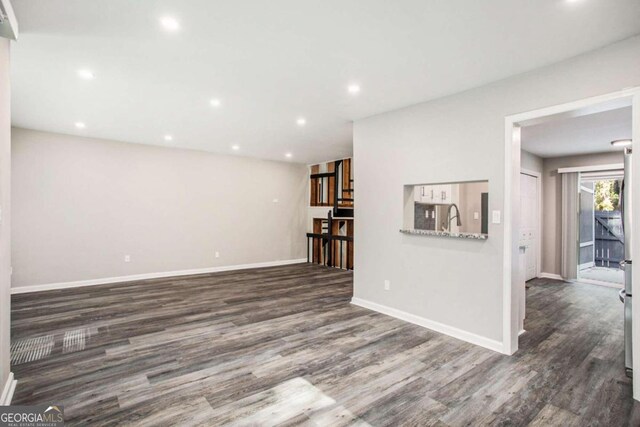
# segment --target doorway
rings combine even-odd
[[[632,88],[615,93],[506,117],[505,122],[505,156],[506,174],[504,254],[504,294],[503,341],[505,354],[513,354],[518,350],[519,334],[524,316],[525,287],[524,280],[527,267],[523,262],[520,227],[522,219],[521,174],[522,127],[552,119],[582,116],[623,107],[631,109],[632,126],[630,143],[640,140],[640,88]],[[573,222],[579,222],[578,215],[582,213],[585,229],[591,224],[591,233],[578,238],[578,229],[567,240],[564,232],[562,238],[575,247],[584,247],[584,253],[593,253],[593,262],[588,259],[579,260],[574,249],[574,278],[580,264],[592,263],[596,267],[597,258],[595,253],[597,244],[596,216],[596,181],[591,185],[566,174],[553,186],[564,194],[564,187],[573,188],[573,192],[584,193],[583,202],[570,197],[562,201],[563,212],[574,217]],[[621,327],[624,331],[624,362],[619,363],[619,369],[628,371],[629,366],[640,366],[640,304],[631,305],[631,289],[625,289],[619,294],[624,296],[624,306],[620,303]],[[632,210],[632,197],[640,201],[640,191],[636,185],[632,190],[628,184],[632,182],[630,176],[625,181],[623,209],[627,226],[624,231],[629,236],[633,234],[630,228],[631,220],[636,224],[640,223],[640,210]],[[585,291],[589,285],[565,283],[565,288],[556,288],[564,284],[559,279],[556,283],[546,283],[551,296],[555,289],[567,289],[572,286]],[[603,303],[612,304],[611,298],[618,296],[616,290],[593,286],[594,292],[607,293]],[[640,158],[631,159],[630,148],[625,150],[625,170],[632,165],[640,169]],[[627,263],[625,281],[630,287],[632,273],[640,274],[640,268]],[[640,241],[627,239],[624,252],[629,253],[632,248],[636,254],[640,251]],[[636,400],[640,400],[640,375],[633,375],[633,395]],[[577,165],[563,165],[563,172],[587,172]],[[587,171],[613,171],[610,164]],[[543,208],[546,216],[549,210],[547,193],[545,192]],[[545,243],[544,262],[546,266],[550,257]],[[616,342],[622,343],[619,332],[615,332]],[[543,169],[545,180],[550,176],[549,170]],[[562,171],[556,167],[555,179]],[[572,206],[565,203],[575,199]],[[548,147],[558,146],[555,142]],[[558,310],[566,309],[560,306]],[[546,182],[543,186],[546,191]]]
[[[619,92],[506,117],[505,122],[505,160],[506,168],[505,223],[504,244],[508,249],[505,253],[504,264],[503,333],[504,353],[513,354],[518,350],[518,344],[522,311],[521,304],[525,298],[524,283],[526,265],[521,262],[520,228],[522,203],[520,191],[521,177],[521,161],[520,156],[522,127],[554,117],[574,117],[617,108],[622,104],[631,108],[633,120],[632,137],[633,141],[640,141],[640,88],[631,88]],[[633,350],[633,361],[636,366],[640,366],[640,306],[633,306]],[[594,268],[595,266],[595,217],[591,240],[583,239],[580,243],[594,252]],[[640,376],[634,376],[634,397],[640,400]],[[545,242],[543,270],[548,263],[550,255]],[[634,223],[640,223],[640,210],[628,215],[635,218]],[[636,252],[640,252],[640,242],[635,241],[630,245]],[[636,168],[640,168],[640,157],[629,162]],[[640,191],[635,188],[629,191],[640,201]],[[546,217],[548,207],[546,194],[543,209]],[[577,245],[577,232],[570,241]],[[578,206],[574,205],[573,216],[579,212]],[[575,263],[574,276],[577,272],[577,258]],[[559,279],[563,278],[558,274],[554,274]],[[561,187],[559,180],[556,187]],[[595,200],[595,185],[593,197]],[[580,286],[576,284],[569,286]]]
[[[620,267],[624,257],[624,244],[623,219],[620,205],[623,176],[618,173],[606,175],[584,173],[580,178],[580,191],[579,238],[580,243],[579,252],[578,281],[608,286],[621,287],[624,283],[624,272]]]
[[[538,172],[522,169],[520,176],[520,238],[519,245],[524,248],[524,278],[525,282],[535,278],[539,276],[540,252],[540,224],[541,174]]]

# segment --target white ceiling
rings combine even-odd
[[[20,127],[139,143],[165,145],[229,153],[233,144],[241,146],[237,154],[281,160],[287,151],[293,154],[291,161],[310,163],[350,155],[352,144],[351,121],[445,95],[537,68],[640,33],[640,0],[321,0],[187,0],[13,0],[22,34],[13,48],[13,124]],[[158,24],[162,16],[172,16],[180,22],[181,30],[169,34]],[[92,69],[96,79],[87,82],[77,77],[77,69]],[[346,86],[354,81],[363,88],[356,97],[347,93]],[[211,98],[220,98],[223,106],[215,108],[209,104]],[[295,120],[305,116],[307,124],[300,128]],[[73,126],[79,120],[87,125],[82,131]],[[163,140],[166,133],[174,136],[170,144]]]
[[[564,117],[547,121],[539,124],[523,127],[521,133],[521,145],[523,149],[544,158],[614,151],[623,151],[620,147],[611,146],[611,141],[622,139],[632,139],[632,108],[628,106],[607,111],[575,117]]]

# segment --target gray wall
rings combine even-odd
[[[623,157],[621,152],[617,153],[610,152],[606,153],[552,158],[542,158],[522,149],[521,154],[521,168],[541,173],[542,181],[542,219],[541,242],[542,250],[541,269],[542,273],[560,274],[561,268],[561,235],[562,231],[561,216],[561,180],[557,173],[558,168],[578,166],[592,166],[605,164],[622,163]],[[533,139],[526,142],[536,144]]]
[[[540,157],[534,154],[524,150],[521,150],[521,168],[536,172],[542,173],[543,169],[543,159]]]
[[[11,198],[10,194],[11,166],[10,87],[10,43],[8,39],[0,38],[0,206],[1,212],[0,235],[0,393],[3,390],[10,370],[10,295],[11,273]]]
[[[505,165],[505,116],[603,94],[640,84],[640,37],[636,37],[600,50],[529,73],[445,98],[356,121],[354,127],[355,187],[359,203],[354,216],[359,230],[355,237],[355,297],[379,304],[452,327],[479,338],[503,342],[503,260],[506,252],[512,249],[504,243],[503,224],[490,224],[488,241],[473,241],[406,235],[397,232],[403,223],[403,185],[408,183],[469,181],[489,179],[489,209],[504,211]],[[391,290],[384,291],[384,279],[391,280]]]
[[[13,132],[13,234],[13,287],[125,276],[131,275],[306,258],[307,169],[304,165],[213,154],[181,149],[156,147],[48,133],[15,128]],[[131,255],[131,262],[124,263],[125,254]]]
[[[459,207],[461,210],[460,214],[462,222],[462,226],[458,230],[462,232],[477,233],[481,233],[482,219],[482,193],[489,192],[488,183],[484,182],[477,182],[473,183],[459,184]],[[478,219],[474,219],[474,213],[480,213]]]
[[[561,202],[562,198],[561,185],[561,178],[557,173],[558,168],[582,166],[591,166],[607,164],[623,163],[624,159],[622,152],[618,153],[608,153],[561,157],[544,159],[542,177],[542,207],[543,211],[542,220],[542,264],[541,268],[543,273],[560,274],[561,270],[561,245],[562,225]]]

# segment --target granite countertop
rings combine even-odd
[[[404,234],[430,236],[445,237],[465,239],[476,240],[488,240],[488,234],[472,233],[463,233],[465,232],[455,233],[443,231],[426,230],[414,229],[400,229],[400,232]]]

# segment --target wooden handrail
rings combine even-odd
[[[320,233],[307,233],[307,237],[317,238],[321,238],[325,240],[336,240],[347,241],[351,241],[355,240],[351,236],[333,235],[326,233],[318,234]]]

